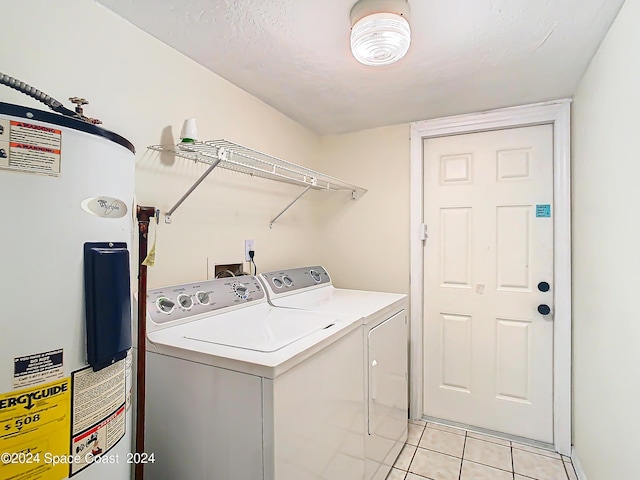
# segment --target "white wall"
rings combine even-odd
[[[588,480],[638,479],[640,411],[638,404],[640,396],[640,316],[637,303],[640,284],[640,189],[637,184],[640,177],[640,56],[640,0],[627,0],[581,82],[573,106],[573,228],[574,396],[574,440],[576,456]]]
[[[331,274],[337,287],[409,293],[409,188],[410,166],[410,125],[404,124],[321,138],[321,155],[318,168],[327,173],[359,185],[370,190],[360,199],[355,201],[336,195],[318,204],[321,245],[320,255],[323,264]]]
[[[186,160],[149,151],[146,145],[177,142],[184,118],[196,117],[200,139],[225,138],[297,163],[313,165],[320,140],[315,134],[135,27],[96,3],[85,0],[0,0],[4,40],[0,45],[0,71],[26,82],[71,106],[66,97],[83,96],[91,102],[84,113],[104,120],[104,127],[129,139],[136,147],[136,191],[138,204],[156,206],[165,211],[173,205],[206,168]],[[214,172],[176,212],[171,225],[160,224],[155,268],[149,269],[149,286],[153,287],[206,278],[207,257],[222,263],[242,260],[244,252],[243,238],[255,240],[256,262],[261,270],[318,262],[318,242],[313,234],[315,197],[304,199],[281,218],[271,231],[268,221],[294,198],[302,188],[249,177],[229,171],[219,170]],[[0,86],[0,100],[47,110],[45,106],[7,87]],[[305,248],[296,248],[300,238],[305,238]]]

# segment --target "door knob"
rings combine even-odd
[[[551,310],[549,306],[545,304],[540,304],[537,308],[537,309],[540,314],[545,316],[550,314]]]
[[[540,282],[537,287],[540,292],[547,292],[550,290],[550,286],[549,283],[545,282]]]

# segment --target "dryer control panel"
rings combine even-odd
[[[319,285],[331,285],[331,279],[327,271],[321,266],[309,266],[285,270],[268,272],[260,275],[264,281],[268,284],[270,289],[276,294],[295,291]]]
[[[163,324],[193,316],[208,313],[234,306],[255,302],[266,301],[264,290],[255,275],[217,279],[159,288],[149,290],[147,296],[147,314],[155,324]]]

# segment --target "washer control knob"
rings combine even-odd
[[[242,299],[247,299],[248,297],[248,288],[247,286],[240,283],[237,283],[232,286],[233,290],[238,297]]]
[[[286,275],[282,277],[283,284],[289,287],[293,285],[293,280],[287,275]]]
[[[277,288],[282,288],[283,284],[283,281],[279,278],[274,277],[272,281],[273,285]]]
[[[156,304],[157,308],[162,312],[168,314],[172,312],[175,307],[175,302],[174,302],[168,298],[164,297],[161,297],[157,299]]]
[[[191,296],[186,294],[181,294],[177,296],[177,301],[180,305],[180,306],[186,310],[190,310],[192,308],[193,304],[193,300]]]
[[[315,281],[313,282],[319,283],[321,280],[321,275],[315,270],[310,270],[309,273],[312,278]]]
[[[202,305],[209,305],[210,301],[210,292],[198,291],[196,294],[196,298],[198,302]]]

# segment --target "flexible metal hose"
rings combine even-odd
[[[23,93],[43,103],[53,110],[64,115],[81,119],[81,117],[75,112],[64,107],[62,103],[41,91],[15,78],[0,72],[0,83]]]

